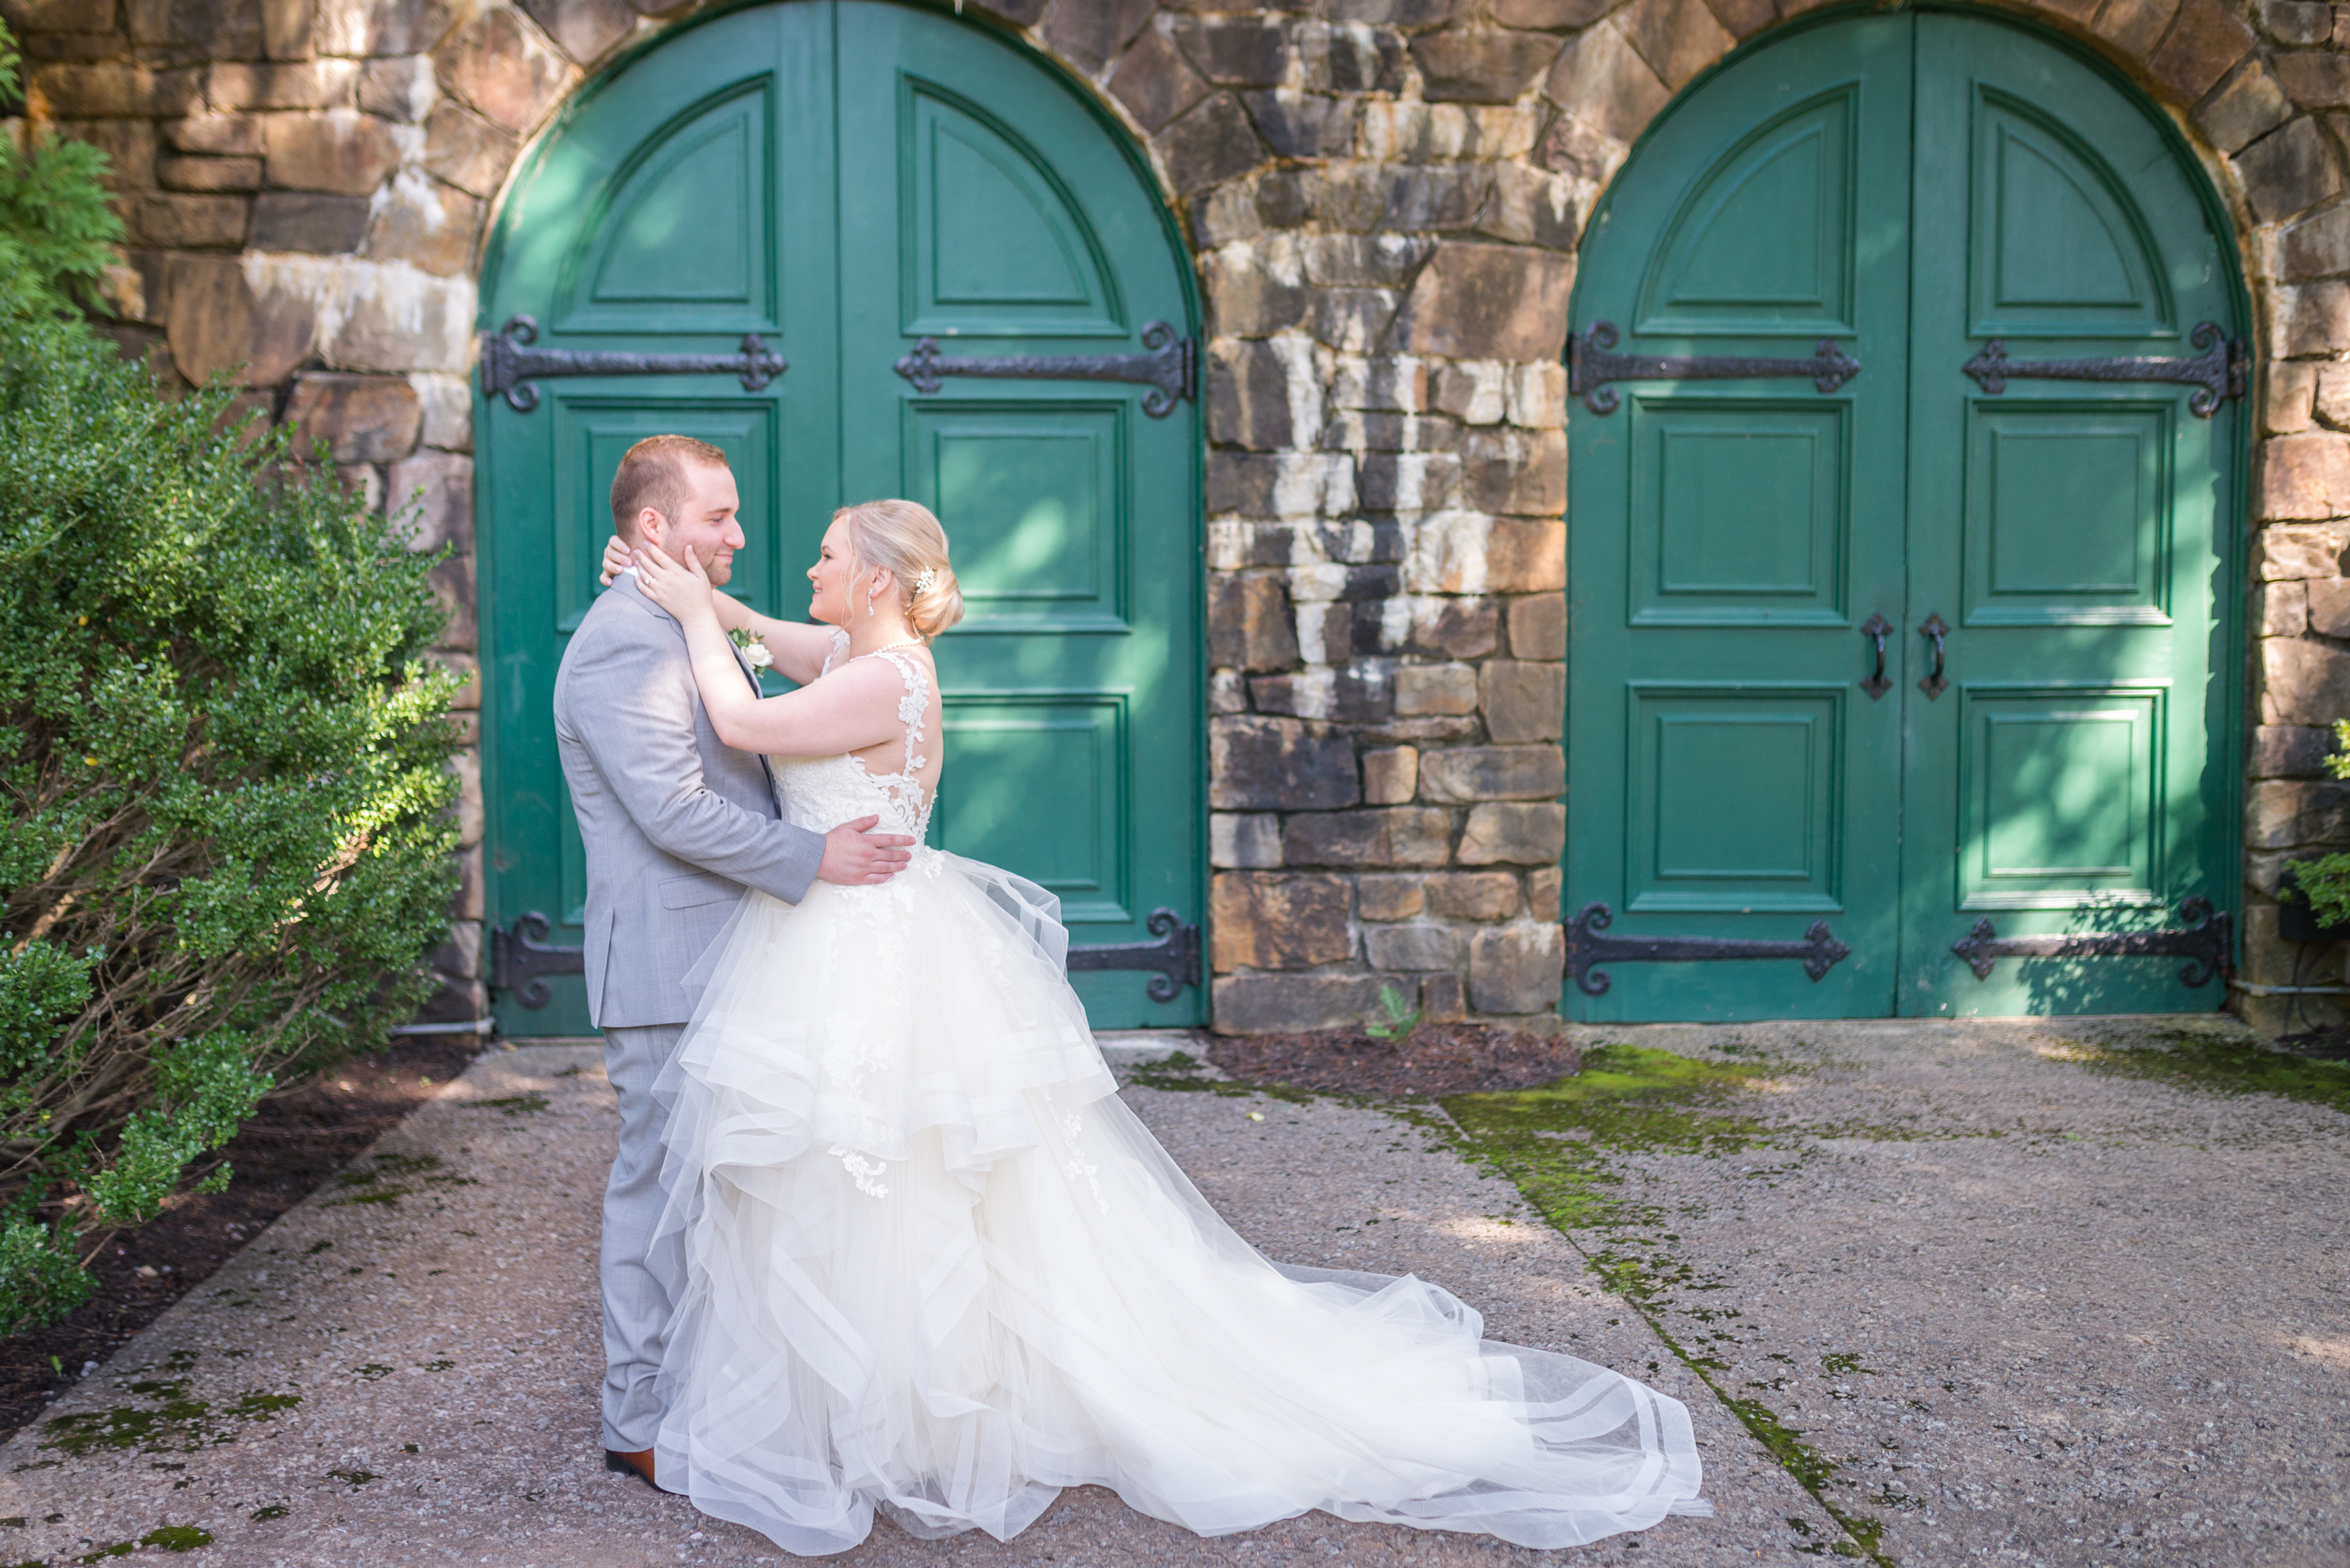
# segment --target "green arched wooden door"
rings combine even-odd
[[[768,614],[805,612],[804,571],[834,507],[876,495],[908,494],[934,507],[950,531],[970,614],[939,650],[950,758],[933,831],[948,848],[1011,867],[1055,890],[1076,944],[1179,947],[1204,909],[1200,431],[1191,373],[1196,312],[1184,254],[1142,166],[1099,114],[1049,69],[993,36],[938,15],[867,0],[801,0],[729,13],[669,38],[588,88],[515,184],[485,267],[480,484],[489,915],[494,925],[544,912],[556,947],[578,941],[583,856],[556,762],[549,701],[565,639],[592,600],[611,472],[626,446],[648,433],[677,430],[719,444],[736,468],[749,543],[732,589]],[[1205,997],[1191,977],[1120,967],[1076,976],[1097,1026],[1203,1022]],[[511,940],[496,1009],[508,1035],[570,1034],[588,1027],[579,980],[556,972],[545,1005],[526,1006],[536,960]],[[1149,921],[1161,908],[1180,918],[1171,944]],[[517,316],[536,324],[535,341],[500,333]]]
[[[1649,131],[1590,229],[1575,294],[1570,430],[1569,1012],[1595,1020],[2126,1012],[2216,1007],[2235,877],[2236,632],[2244,307],[2222,213],[2161,118],[2097,65],[2033,31],[1985,17],[1926,11],[1829,19],[1738,57],[1695,88]]]

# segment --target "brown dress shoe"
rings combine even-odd
[[[634,1473],[658,1490],[670,1493],[671,1489],[661,1488],[656,1479],[653,1449],[634,1451],[605,1450],[605,1467],[608,1471],[619,1473]]]

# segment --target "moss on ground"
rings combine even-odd
[[[1124,1082],[1132,1086],[1171,1092],[1205,1092],[1225,1096],[1262,1096],[1300,1105],[1317,1097],[1314,1093],[1284,1085],[1269,1085],[1211,1075],[1210,1065],[1189,1054],[1179,1051],[1159,1059],[1128,1067],[1121,1075]],[[1365,1103],[1356,1096],[1322,1096],[1352,1103]]]
[[[109,1559],[131,1555],[142,1546],[150,1546],[169,1552],[185,1552],[213,1544],[214,1537],[198,1527],[164,1526],[152,1531],[136,1542],[127,1541],[110,1543],[72,1559],[75,1564],[94,1564]],[[39,1563],[18,1564],[16,1568],[43,1568]]]
[[[185,1380],[145,1379],[129,1384],[129,1392],[150,1400],[146,1407],[126,1406],[59,1417],[43,1424],[47,1440],[37,1446],[42,1450],[57,1450],[78,1458],[95,1451],[137,1449],[147,1453],[192,1452],[234,1440],[236,1423],[265,1422],[279,1411],[300,1405],[301,1396],[250,1391],[223,1407],[189,1397]]]
[[[1555,1223],[1572,1228],[1598,1227],[1629,1220],[1613,1157],[1648,1152],[1720,1156],[1755,1147],[1767,1139],[1761,1122],[1737,1113],[1736,1098],[1765,1069],[1759,1064],[1711,1063],[1645,1047],[1607,1044],[1585,1054],[1581,1073],[1534,1089],[1452,1096],[1442,1103],[1484,1158],[1503,1169]]]
[[[1798,1552],[1862,1558],[1892,1568],[1880,1548],[1881,1522],[1830,1497],[1837,1462],[1808,1445],[1761,1399],[1731,1392],[1721,1380],[1730,1365],[1675,1332],[1663,1314],[1669,1307],[1705,1324],[1735,1314],[1678,1305],[1680,1294],[1714,1289],[1680,1251],[1668,1214],[1637,1200],[1620,1164],[1626,1156],[1659,1154],[1719,1158],[1788,1141],[1796,1134],[1767,1127],[1744,1102],[1758,1079],[1787,1070],[1762,1061],[1720,1063],[1639,1046],[1609,1044],[1586,1052],[1580,1074],[1533,1089],[1453,1096],[1443,1101],[1471,1154],[1505,1175],[1583,1252],[1595,1275],[1624,1300],[1841,1527],[1846,1539],[1800,1543]],[[1712,1338],[1735,1343],[1735,1335],[1714,1331]]]
[[[2168,1082],[2181,1086],[2228,1095],[2265,1094],[2350,1114],[2350,1064],[2302,1057],[2262,1044],[2180,1033],[2147,1045],[2118,1046],[2068,1040],[2042,1054],[2114,1075]]]
[[[412,1179],[423,1188],[443,1188],[479,1184],[477,1179],[452,1174],[440,1168],[442,1163],[436,1156],[404,1156],[393,1154],[376,1157],[371,1166],[356,1167],[337,1177],[337,1186],[353,1190],[323,1205],[329,1208],[357,1205],[397,1206],[400,1199],[414,1194],[416,1188],[400,1183]],[[307,1250],[314,1254],[332,1247],[331,1241],[319,1241]]]

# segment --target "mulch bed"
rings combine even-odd
[[[37,1417],[52,1397],[77,1380],[87,1363],[100,1362],[215,1270],[272,1220],[315,1190],[406,1115],[465,1070],[475,1053],[473,1044],[442,1036],[404,1039],[381,1054],[364,1057],[267,1098],[241,1135],[224,1152],[234,1170],[228,1189],[213,1195],[181,1195],[150,1224],[115,1238],[91,1266],[99,1282],[90,1301],[55,1327],[0,1339],[0,1440]]]
[[[2279,1039],[2278,1044],[2296,1054],[2314,1059],[2338,1062],[2350,1060],[2350,1025],[2338,1025],[2298,1033],[2287,1034]]]
[[[1394,1096],[1422,1097],[1536,1086],[1579,1071],[1579,1053],[1565,1040],[1467,1023],[1424,1024],[1404,1040],[1378,1040],[1357,1027],[1296,1033],[1216,1037],[1206,1050],[1211,1062],[1239,1079],[1317,1090]]]

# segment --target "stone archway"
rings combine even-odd
[[[1614,968],[1567,998],[1575,1016],[1638,1019],[2203,1011],[2217,1004],[2237,881],[2238,627],[2247,312],[2229,221],[2166,121],[2092,58],[2008,17],[1936,8],[1887,15],[1822,12],[1756,41],[1681,93],[1643,138],[1586,232],[1577,289],[1569,530],[1571,604],[1568,896],[1579,951],[1663,937],[1684,959],[1754,960],[1773,941],[1783,960]],[[2063,937],[2064,954],[1989,962],[1983,943]],[[2194,380],[2116,382],[2113,357]],[[1693,356],[1688,377],[1655,375],[1654,355]],[[2158,943],[2205,955],[2188,966],[2143,953]]]
[[[2333,972],[2313,975],[2277,932],[2274,897],[2282,864],[2344,834],[2341,788],[2323,780],[2328,726],[2350,702],[2350,665],[2337,643],[2350,633],[2350,606],[2341,581],[2346,448],[2340,430],[2350,423],[2350,372],[2337,363],[2350,338],[2339,275],[2350,263],[2350,223],[2341,145],[2321,117],[2350,87],[2325,16],[2271,8],[2258,27],[2228,5],[2106,4],[2003,6],[2074,39],[2121,67],[2178,125],[2228,207],[2255,323],[2252,401],[2258,412],[2247,497],[2246,735],[2242,756],[2243,966],[2230,1002],[2264,1028],[2338,1015],[2345,989]],[[1562,109],[1537,156],[1584,183],[1586,215],[1616,176],[1630,146],[1668,103],[1736,46],[1811,14],[1814,7],[1717,6],[1718,17],[1683,2],[1625,7],[1563,50],[1547,87]]]
[[[933,507],[951,535],[965,618],[939,644],[939,743],[956,758],[928,819],[937,846],[1027,877],[1057,898],[1076,988],[1097,1028],[1186,1026],[1206,1022],[1196,955],[1205,903],[1200,556],[1196,309],[1188,259],[1120,135],[1031,55],[943,16],[870,0],[792,0],[728,10],[673,31],[599,78],[536,147],[503,202],[484,276],[484,366],[476,418],[483,659],[495,672],[484,708],[490,919],[600,962],[585,909],[585,861],[556,753],[553,694],[569,636],[595,597],[611,473],[632,441],[671,431],[712,441],[733,466],[747,542],[728,590],[764,613],[795,618],[808,603],[802,576],[839,505],[901,494]],[[596,1010],[576,978],[528,988],[516,969],[496,1007],[509,1036],[576,1036]]]

